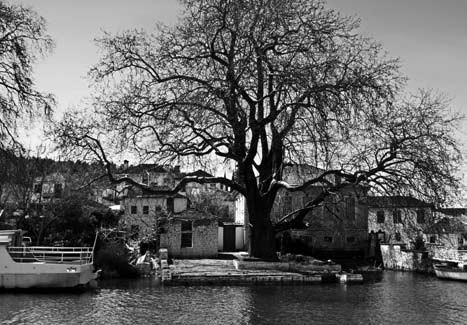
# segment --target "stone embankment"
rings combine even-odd
[[[434,273],[433,264],[439,261],[447,261],[452,262],[467,261],[467,251],[459,250],[438,245],[433,245],[427,244],[426,249],[422,251],[406,250],[403,245],[389,244],[382,244],[381,249],[383,264],[386,269],[420,272],[425,273]]]
[[[168,265],[164,259],[165,252],[162,252],[160,260],[160,266],[155,266],[159,269],[156,273],[164,285],[247,285],[251,284],[258,285],[266,285],[270,284],[275,285],[306,285],[317,284],[325,282],[342,282],[346,283],[359,282],[363,281],[361,275],[342,273],[340,265],[332,263],[319,263],[304,265],[299,265],[299,263],[285,262],[266,262],[255,260],[233,259],[228,260],[212,259],[189,259],[173,260],[172,264]]]

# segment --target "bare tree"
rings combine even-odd
[[[195,158],[200,160],[217,158],[235,165],[238,177],[233,180],[222,177],[184,179],[181,184],[191,181],[222,183],[243,194],[247,200],[250,254],[262,258],[275,258],[275,233],[301,223],[306,213],[333,193],[349,185],[361,184],[385,191],[401,190],[423,196],[442,197],[447,187],[456,183],[452,173],[459,154],[451,133],[457,118],[446,111],[446,102],[424,91],[406,100],[400,99],[405,80],[400,74],[398,60],[387,58],[378,44],[357,34],[358,21],[325,8],[322,1],[234,0],[184,0],[185,12],[175,27],[158,26],[155,34],[139,31],[128,31],[118,35],[106,35],[97,41],[104,54],[91,73],[100,90],[95,106],[98,118],[69,113],[57,127],[57,133],[62,149],[83,155],[92,153],[110,167],[105,151],[109,143],[121,149],[132,149],[144,158],[171,159]],[[270,213],[279,188],[297,191],[319,183],[323,191],[300,209],[273,224],[270,218]],[[323,168],[325,172],[298,185],[287,184],[281,175],[284,163],[304,163]],[[343,180],[339,184],[328,181],[329,175],[337,175]],[[102,135],[109,137],[111,141],[102,141]]]
[[[13,5],[0,1],[0,150],[13,147],[20,147],[16,133],[17,122],[23,117],[37,113],[42,108],[48,114],[54,101],[51,95],[38,92],[34,87],[32,66],[38,55],[45,55],[53,46],[53,42],[50,36],[46,34],[45,25],[45,20],[32,10],[21,6]]]

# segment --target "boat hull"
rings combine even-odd
[[[461,281],[467,281],[467,270],[463,270],[459,269],[446,267],[434,266],[435,273],[438,278],[454,280]]]
[[[17,243],[21,238],[22,230],[13,230],[11,231],[0,231],[0,289],[54,288],[70,288],[86,286],[99,277],[99,271],[94,271],[93,258],[93,248],[83,247],[43,247],[11,246],[12,243]]]
[[[99,272],[93,272],[93,265],[83,265],[77,266],[61,265],[63,271],[51,270],[38,270],[37,267],[29,272],[25,270],[20,273],[0,273],[0,288],[8,289],[12,289],[16,288],[20,289],[37,288],[71,288],[83,286],[86,286],[98,278]],[[26,265],[26,268],[30,268],[32,265]]]

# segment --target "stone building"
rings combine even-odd
[[[442,208],[434,210],[435,218],[435,222],[427,228],[426,232],[427,243],[442,246],[448,249],[458,249],[463,250],[467,249],[467,209],[463,208]]]
[[[36,204],[44,204],[54,202],[61,199],[67,194],[69,193],[69,189],[66,185],[66,180],[64,175],[60,173],[52,173],[43,177],[37,177],[34,179],[32,195],[31,196],[31,203]]]
[[[363,199],[366,193],[366,188],[359,186],[347,186],[337,193],[331,195],[318,207],[308,212],[305,218],[306,228],[302,229],[289,231],[292,249],[317,256],[356,255],[363,255],[367,246],[368,225],[367,220],[367,209]],[[325,182],[315,184],[302,191],[290,192],[284,189],[279,191],[271,214],[273,221],[278,221],[282,217],[302,207],[323,191],[327,186]],[[285,165],[283,172],[283,179],[291,185],[300,185],[304,182],[322,174],[324,170],[308,165]],[[342,180],[334,175],[328,175],[324,181],[334,184],[339,184]]]
[[[188,200],[185,194],[179,193],[173,195],[169,195],[163,191],[159,193],[143,194],[134,196],[130,195],[123,199],[121,204],[124,212],[121,224],[130,231],[131,234],[135,235],[147,235],[156,229],[157,219],[162,216],[166,216],[172,213],[178,214],[188,209]]]
[[[204,257],[202,258],[216,257],[218,253],[218,222],[216,216],[206,214],[192,209],[189,209],[178,214],[173,214],[168,217],[159,219],[160,248],[167,248],[170,256],[177,258],[185,258]]]
[[[373,197],[368,197],[367,201],[368,207],[368,231],[377,233],[379,240],[383,243],[405,245],[407,249],[413,247],[417,236],[422,236],[427,233],[428,228],[434,223],[433,205],[422,201],[412,197],[402,196],[377,196]]]

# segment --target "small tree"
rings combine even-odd
[[[321,0],[283,0],[182,0],[185,10],[175,27],[159,26],[155,34],[138,31],[128,31],[118,35],[106,35],[97,41],[104,54],[91,72],[99,91],[95,105],[98,118],[69,113],[56,129],[61,148],[82,155],[92,153],[107,166],[111,181],[127,181],[135,185],[144,186],[126,178],[115,179],[104,149],[109,145],[139,153],[141,157],[170,161],[188,158],[198,161],[226,162],[236,167],[236,178],[212,177],[186,177],[174,191],[190,181],[204,183],[217,182],[230,187],[245,196],[248,210],[249,251],[252,256],[275,259],[275,233],[299,225],[308,211],[321,204],[325,198],[349,185],[362,184],[376,191],[394,192],[399,191],[430,199],[444,199],[448,188],[456,183],[453,174],[458,157],[457,145],[452,136],[457,118],[446,111],[447,103],[439,97],[423,91],[411,98],[403,99],[401,95],[405,79],[399,74],[399,60],[387,58],[380,45],[357,34],[358,20],[343,16],[325,7]],[[322,185],[322,191],[301,208],[274,224],[269,216],[278,191],[281,187],[294,192],[316,184]],[[322,168],[323,172],[295,185],[287,184],[282,177],[284,163],[308,164]],[[343,181],[339,184],[326,181],[330,175],[339,176]],[[112,139],[108,142],[101,141],[103,133]]]

